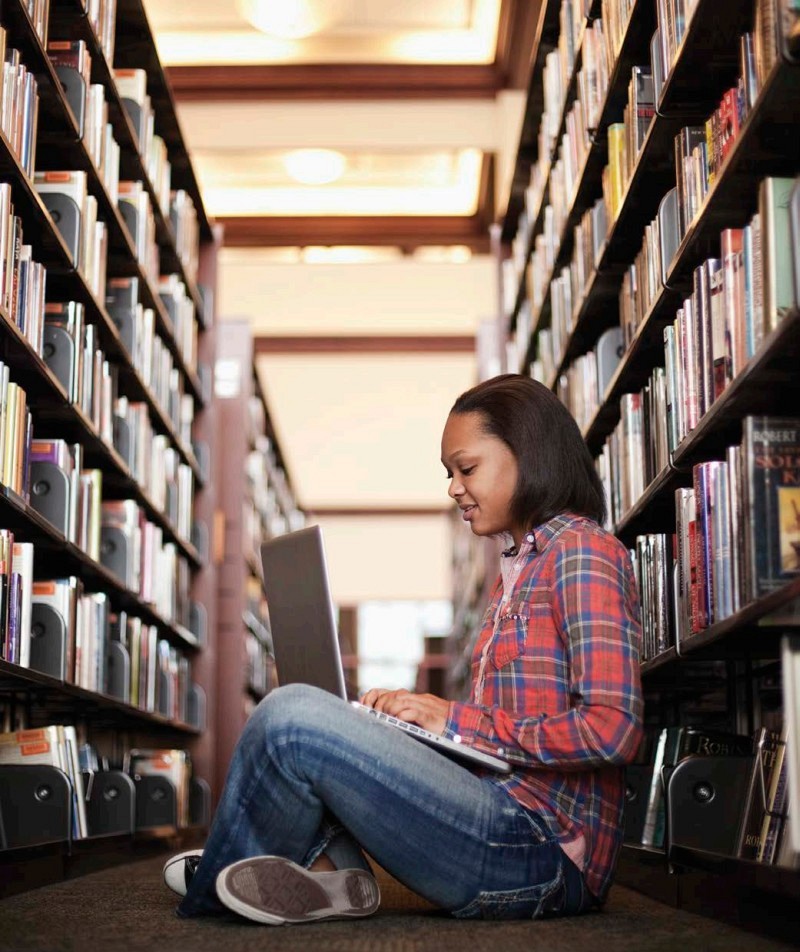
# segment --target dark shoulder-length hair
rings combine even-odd
[[[605,519],[606,507],[602,484],[587,446],[573,417],[553,392],[541,383],[522,375],[507,374],[488,379],[460,395],[450,411],[455,414],[479,413],[484,430],[502,440],[512,451],[517,461],[519,473],[518,482],[511,505],[512,517],[517,525],[532,528],[565,511],[592,518],[602,525]]]

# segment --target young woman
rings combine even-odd
[[[442,433],[442,456],[451,495],[475,535],[506,538],[507,544],[472,658],[472,693],[467,702],[397,690],[370,689],[362,699],[367,705],[495,754],[500,749],[515,769],[507,775],[466,767],[360,713],[341,700],[309,686],[291,685],[274,690],[261,702],[242,733],[204,852],[177,856],[165,868],[166,883],[184,896],[177,914],[190,917],[230,909],[253,920],[272,924],[371,914],[379,905],[378,889],[363,851],[399,880],[454,916],[468,918],[529,918],[580,913],[606,900],[622,836],[623,766],[634,757],[640,740],[642,707],[639,673],[640,626],[637,594],[627,549],[602,527],[605,509],[601,485],[575,421],[551,391],[524,376],[503,375],[480,384],[457,398]]]

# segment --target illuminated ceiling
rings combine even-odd
[[[165,65],[345,63],[440,63],[489,64],[495,58],[501,0],[241,0],[235,3],[194,0],[188,19],[185,0],[164,0],[148,4],[148,15],[157,33],[160,56]],[[253,23],[262,23],[261,31]]]
[[[438,461],[438,427],[453,395],[474,380],[473,336],[477,321],[493,312],[495,267],[489,256],[488,226],[494,219],[495,168],[504,136],[517,140],[515,96],[523,100],[540,0],[263,0],[263,12],[281,15],[259,31],[251,0],[143,0],[178,106],[179,118],[209,213],[225,227],[218,294],[221,317],[248,316],[262,346],[258,366],[289,469],[304,506],[337,509],[437,508],[448,504]],[[293,165],[293,154],[306,149],[334,151],[317,168]],[[386,334],[397,343],[416,341],[416,351],[381,344]],[[354,341],[373,345],[368,357],[348,350]],[[323,415],[317,404],[319,391],[332,395]],[[314,346],[342,345],[328,356]],[[315,380],[314,388],[298,387],[298,380]],[[388,458],[403,464],[386,473]],[[421,474],[412,486],[407,470]]]
[[[291,159],[304,157],[295,151],[267,152],[221,149],[214,151],[201,151],[196,154],[198,173],[208,212],[213,216],[248,216],[259,215],[298,216],[331,216],[474,215],[477,211],[482,160],[481,153],[475,149],[382,153],[362,153],[323,152],[319,157],[320,183],[313,176],[315,152],[309,155],[307,164],[308,182],[292,168]],[[330,155],[341,157],[341,170],[329,181],[324,181],[326,160]]]
[[[246,102],[272,110],[262,121],[283,129],[285,122],[275,115],[275,98],[267,87],[257,91],[252,70],[272,70],[255,74],[260,82],[280,85],[279,71],[326,69],[315,88],[303,89],[301,102],[285,90],[286,114],[317,96],[328,101],[331,112],[336,113],[336,91],[342,85],[359,86],[366,97],[373,95],[353,71],[365,67],[379,70],[410,69],[421,91],[427,88],[427,70],[439,67],[488,68],[497,61],[504,2],[507,22],[512,0],[195,0],[188,18],[185,0],[149,0],[146,4],[162,62],[168,67],[179,99],[209,110],[206,128],[224,125],[226,133],[201,144],[190,134],[194,162],[210,215],[225,220],[289,218],[329,219],[338,217],[376,219],[415,216],[470,219],[482,212],[473,230],[481,233],[485,251],[487,225],[492,216],[489,163],[492,142],[464,142],[457,123],[448,122],[449,94],[440,92],[436,100],[441,110],[432,139],[430,126],[411,132],[400,148],[392,134],[391,119],[372,121],[360,140],[337,150],[338,170],[327,177],[323,167],[318,181],[300,179],[288,167],[297,149],[331,150],[330,128],[311,119],[300,143],[284,142],[277,148],[253,143],[252,135],[260,116],[250,115],[246,126],[230,126],[227,115],[214,114],[213,102],[223,97],[232,110]],[[327,233],[309,237],[309,243],[325,244],[335,239]],[[235,227],[228,230],[229,242],[244,241]],[[391,88],[393,73],[380,74],[379,81]],[[432,242],[445,245],[449,237],[443,234]],[[475,242],[458,234],[452,240]]]

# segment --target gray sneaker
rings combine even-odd
[[[377,910],[381,898],[375,877],[363,869],[349,869],[324,872],[311,872],[291,861],[277,856],[256,856],[233,863],[222,870],[216,880],[217,897],[227,908],[254,921],[274,925],[309,922],[329,918],[367,917]]]

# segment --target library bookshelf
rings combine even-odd
[[[216,568],[210,554],[215,509],[214,298],[219,235],[207,216],[141,0],[92,5],[75,0],[10,0],[0,14],[6,69],[0,141],[4,269],[0,313],[0,356],[6,381],[2,394],[3,470],[0,491],[0,534],[14,556],[1,567],[0,705],[4,748],[18,751],[0,762],[0,894],[7,894],[197,838],[208,824],[216,764],[211,726],[216,705]],[[35,812],[43,790],[53,793],[49,814]]]
[[[792,4],[762,0],[573,0],[542,3],[516,162],[501,228],[501,314],[507,370],[531,374],[559,394],[576,416],[607,488],[613,514],[609,525],[631,550],[640,578],[653,576],[644,539],[661,537],[668,553],[658,600],[643,603],[660,619],[645,617],[656,633],[645,647],[642,664],[647,726],[654,737],[664,727],[697,723],[746,736],[766,727],[781,732],[780,649],[782,635],[797,624],[794,608],[800,591],[797,573],[789,571],[767,589],[759,589],[735,563],[747,537],[754,552],[760,545],[748,511],[735,522],[726,516],[725,557],[713,577],[735,578],[743,587],[729,605],[715,589],[715,613],[701,621],[680,615],[682,595],[690,589],[673,570],[681,567],[678,494],[697,487],[697,474],[714,463],[748,475],[737,455],[748,419],[797,417],[800,303],[789,266],[779,271],[773,207],[787,214],[781,240],[796,246],[800,237],[789,229],[788,198],[773,206],[767,198],[778,182],[789,192],[800,171],[800,65]],[[713,880],[716,899],[706,905],[730,914],[754,883],[764,902],[800,895],[797,858],[787,849],[780,862],[751,862],[735,852],[708,851],[701,836],[690,842],[671,841],[669,833],[656,849],[628,830],[619,877],[690,909],[693,883]],[[706,368],[698,358],[681,366],[687,325],[701,355],[721,363],[723,377],[703,390]],[[773,248],[735,249],[727,275],[729,242],[755,229]],[[600,362],[602,339],[614,341],[615,358],[610,365]],[[736,283],[750,261],[763,283]],[[473,597],[484,580],[461,567]],[[625,481],[636,467],[645,471],[630,493]],[[713,320],[722,321],[721,352],[714,340]],[[670,430],[694,398],[693,416]],[[701,295],[721,286],[720,304]],[[720,276],[704,286],[703,268]],[[754,758],[741,758],[741,771],[750,771]],[[631,799],[649,795],[628,785]],[[682,153],[678,142],[691,140],[692,149]]]
[[[249,321],[227,320],[220,323],[215,370],[215,402],[220,434],[225,433],[224,452],[218,456],[218,512],[225,525],[219,533],[223,541],[219,557],[218,611],[219,643],[225,647],[217,657],[217,686],[218,712],[215,730],[217,769],[216,803],[234,747],[253,708],[277,682],[260,555],[260,542],[303,526],[306,518],[299,506],[256,367],[254,341]]]

